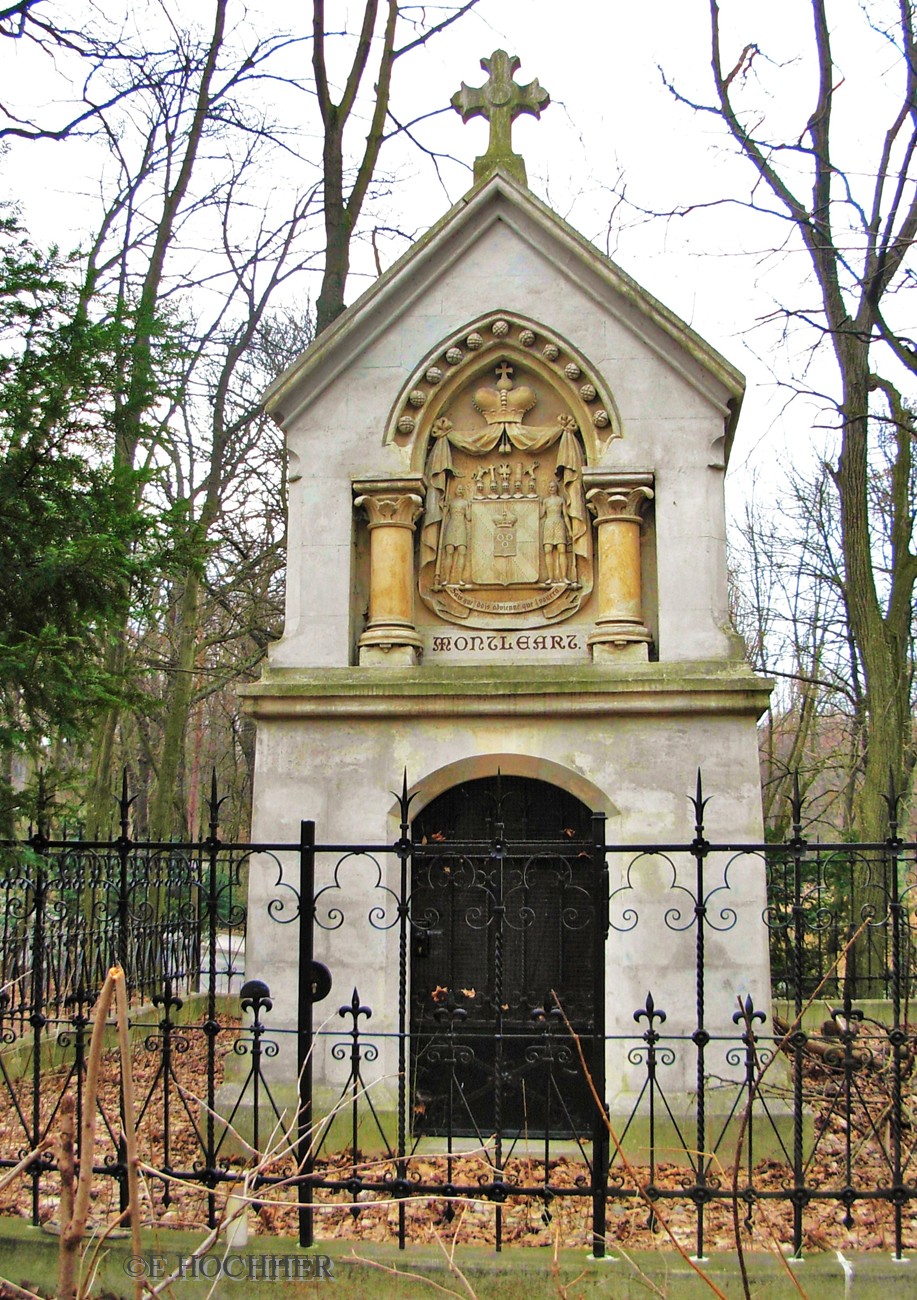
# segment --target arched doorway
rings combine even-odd
[[[485,1137],[498,1129],[504,1133],[589,1134],[595,1107],[572,1039],[555,1007],[554,990],[590,1061],[597,982],[595,976],[596,868],[591,848],[591,812],[568,792],[538,779],[498,776],[465,782],[439,795],[414,819],[411,906],[411,1061],[415,1132]]]

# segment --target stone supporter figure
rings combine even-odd
[[[547,576],[544,586],[563,585],[568,582],[567,567],[567,547],[569,539],[564,503],[559,491],[557,479],[552,479],[547,497],[542,500],[541,511],[543,522],[542,540]]]
[[[447,504],[442,532],[439,566],[434,582],[435,590],[445,585],[464,585],[465,579],[470,525],[471,503],[465,499],[464,488],[459,484]]]

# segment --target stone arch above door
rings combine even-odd
[[[465,782],[502,773],[507,776],[520,776],[542,781],[562,789],[595,812],[604,813],[607,818],[619,817],[619,810],[606,792],[575,770],[543,757],[508,752],[474,755],[448,763],[428,773],[408,787],[408,794],[411,799],[411,815],[414,819],[440,794]],[[389,814],[389,824],[395,839],[400,820],[400,804],[393,801]]]

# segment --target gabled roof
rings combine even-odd
[[[534,223],[538,231],[538,247],[568,276],[571,263],[587,266],[602,287],[621,297],[641,318],[664,333],[697,365],[677,368],[694,387],[701,387],[696,368],[726,390],[729,413],[726,429],[727,456],[745,388],[744,376],[693,330],[527,189],[501,170],[470,191],[340,315],[266,391],[262,399],[267,412],[280,424],[287,427],[329,384],[333,382],[383,330],[391,328],[393,317],[404,311],[444,269],[443,249],[448,245],[447,265],[452,265],[493,221],[508,221],[523,239],[531,236],[512,220],[514,212]]]

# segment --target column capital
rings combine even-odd
[[[654,497],[653,476],[647,473],[634,473],[586,470],[583,475],[586,499],[597,526],[615,520],[620,521],[639,522],[644,505]]]
[[[355,480],[352,484],[355,507],[362,507],[366,512],[370,530],[380,527],[396,527],[413,529],[423,509],[424,480],[421,474],[395,478],[383,477]]]

